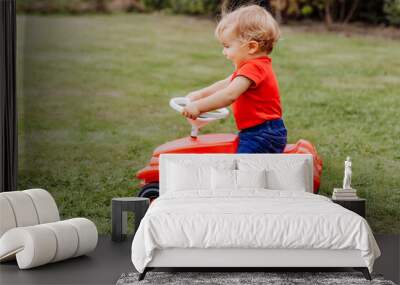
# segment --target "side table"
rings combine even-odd
[[[338,204],[344,207],[345,208],[350,210],[358,214],[364,218],[365,218],[366,212],[366,199],[362,198],[356,198],[358,199],[348,200],[332,199],[333,202]]]
[[[127,220],[127,211],[133,212],[135,216],[135,222],[134,235],[138,228],[140,223],[146,212],[148,208],[150,203],[148,198],[134,197],[123,197],[119,198],[113,198],[111,203],[112,205],[112,241],[121,241],[126,238]]]

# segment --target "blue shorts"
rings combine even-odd
[[[237,153],[281,153],[283,152],[287,142],[287,131],[284,124],[282,119],[278,119],[274,120],[270,120],[255,126],[241,130],[238,134],[239,138],[239,143]]]

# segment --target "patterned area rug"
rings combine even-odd
[[[365,279],[361,272],[161,272],[151,271],[146,274],[145,280],[138,281],[139,273],[132,273],[122,274],[115,285],[151,284],[164,285],[162,284],[182,285],[187,284],[240,285],[250,284],[287,285],[309,284],[348,285],[368,284],[385,285],[395,285],[393,281],[385,280],[381,274],[370,274],[373,280],[369,281]]]

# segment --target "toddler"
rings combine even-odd
[[[282,153],[287,143],[287,132],[282,119],[282,111],[278,83],[272,68],[270,54],[279,37],[280,33],[278,25],[270,13],[259,5],[250,5],[238,9],[225,15],[218,24],[215,34],[223,46],[223,55],[235,65],[235,71],[229,77],[200,90],[189,93],[186,97],[192,101],[183,109],[182,114],[188,118],[195,119],[202,113],[231,105],[236,124],[239,131],[239,142],[237,153]]]

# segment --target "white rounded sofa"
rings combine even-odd
[[[20,269],[27,269],[50,263],[59,261],[89,253],[96,248],[98,237],[97,228],[93,222],[85,218],[76,218],[60,221],[59,212],[55,201],[49,192],[43,189],[28,189],[30,190],[5,192],[0,193],[0,262],[16,259]]]

